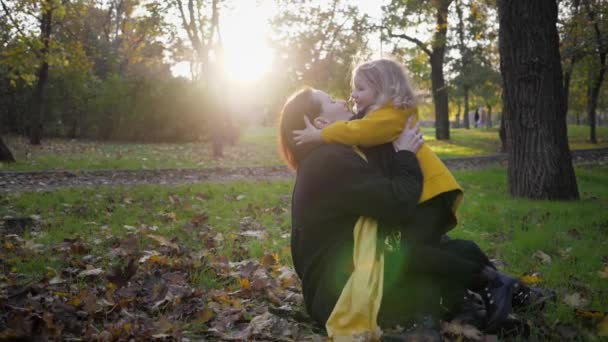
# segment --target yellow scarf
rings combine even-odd
[[[377,323],[377,319],[383,294],[384,262],[384,252],[378,249],[377,220],[366,217],[360,217],[354,226],[354,238],[353,261],[354,269],[326,323],[326,328],[329,338],[334,341],[379,340],[382,333]],[[364,154],[354,147],[356,152],[367,161]]]

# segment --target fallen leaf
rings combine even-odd
[[[251,284],[249,279],[245,278],[241,278],[240,277],[239,282],[241,289],[246,290],[250,290],[251,288]]]
[[[277,260],[274,255],[270,254],[266,254],[261,258],[260,263],[262,267],[270,267],[276,264]]]
[[[161,213],[161,217],[164,221],[168,222],[171,221],[175,221],[177,220],[176,213],[174,212],[170,212],[166,213]]]
[[[104,271],[100,268],[93,268],[95,269],[91,269],[85,270],[79,273],[78,276],[80,278],[92,276],[98,276],[104,273]]]
[[[49,280],[49,285],[55,285],[60,284],[65,282],[64,278],[63,280],[59,275],[57,275],[53,277],[53,278]]]
[[[547,254],[539,250],[533,254],[533,258],[534,257],[538,259],[542,262],[546,264],[550,264],[552,260],[550,256]]]
[[[605,266],[604,270],[598,271],[597,274],[598,274],[600,278],[607,279],[608,279],[608,266]]]
[[[205,323],[209,321],[213,318],[215,317],[215,312],[209,308],[206,308],[202,310],[197,312],[195,317],[197,321],[201,323]]]
[[[588,300],[582,297],[580,293],[577,292],[564,296],[563,302],[572,307],[577,308],[581,308],[586,306],[589,302]]]
[[[453,322],[442,322],[441,327],[441,331],[442,335],[447,336],[452,338],[448,340],[454,339],[459,340],[466,339],[464,340],[482,341],[484,334],[475,327],[471,325],[466,324],[462,324],[459,322],[451,321]]]
[[[563,258],[568,258],[570,254],[571,250],[572,252],[572,247],[568,247],[568,248],[558,250],[558,254]]]
[[[575,309],[575,313],[576,315],[581,317],[597,319],[598,318],[604,318],[602,317],[608,316],[608,313],[602,311],[592,310],[585,310]]]
[[[175,243],[170,241],[164,237],[159,235],[151,234],[149,234],[146,236],[156,241],[162,246],[167,246],[173,249],[179,249],[179,246]]]
[[[247,237],[252,237],[260,240],[264,240],[268,239],[269,235],[266,231],[260,230],[250,230],[246,231],[239,233],[239,235]]]
[[[202,224],[207,222],[208,218],[208,216],[206,213],[203,213],[195,215],[190,219],[190,221],[193,225],[198,226],[202,225]]]
[[[602,321],[598,324],[597,329],[597,335],[601,337],[608,337],[608,315],[606,315]]]
[[[542,278],[539,273],[533,273],[531,274],[524,274],[520,279],[522,282],[528,285],[534,285],[542,282]]]
[[[127,265],[123,267],[118,266],[113,269],[110,274],[105,277],[112,283],[115,284],[118,289],[126,285],[133,275],[136,273],[138,266],[134,261],[134,258],[130,258]]]

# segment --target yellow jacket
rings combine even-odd
[[[417,108],[398,109],[393,106],[385,106],[368,114],[363,119],[347,121],[338,121],[324,128],[321,133],[323,141],[327,143],[338,143],[346,145],[355,145],[365,147],[375,146],[391,142],[400,135],[410,115],[415,115],[413,123],[418,121]],[[422,194],[419,202],[421,203],[445,192],[462,189],[447,167],[427,145],[423,144],[416,155],[420,165],[424,179]],[[461,196],[454,207],[455,211],[461,201]]]

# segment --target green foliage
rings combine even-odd
[[[282,3],[279,13],[271,22],[277,33],[273,38],[273,44],[278,53],[280,70],[288,70],[284,77],[284,86],[291,90],[299,87],[304,84],[320,88],[342,97],[347,97],[350,93],[350,84],[351,72],[354,64],[369,56],[366,46],[368,39],[367,35],[371,30],[369,17],[360,13],[356,5],[345,4],[339,0],[334,0],[325,4],[307,3],[302,5],[300,1],[287,1]]]

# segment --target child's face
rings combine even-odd
[[[375,92],[365,78],[357,74],[354,79],[354,87],[352,91],[351,97],[355,103],[355,111],[358,112],[365,110],[374,103],[375,97]]]

